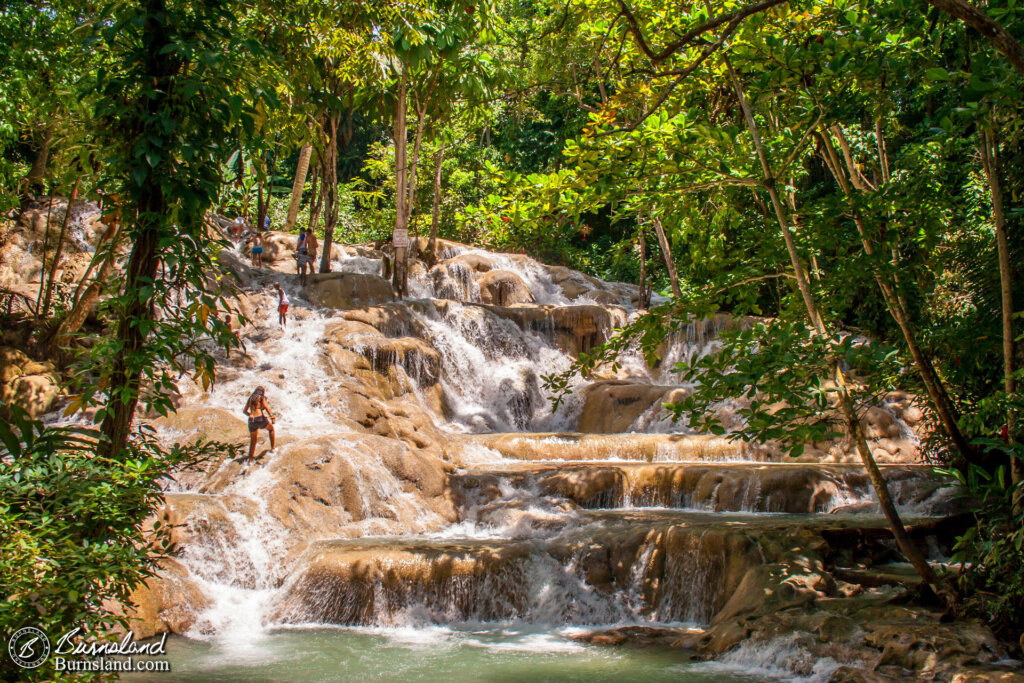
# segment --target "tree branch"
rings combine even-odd
[[[1024,47],[1005,28],[990,17],[982,10],[963,0],[924,0],[929,4],[950,15],[959,19],[979,32],[1000,52],[1006,57],[1017,71],[1024,76]]]
[[[629,30],[641,51],[655,64],[660,63],[690,43],[699,36],[720,26],[734,22],[784,3],[789,0],[763,0],[709,19],[686,32],[659,52],[655,53],[644,38],[635,16],[624,0],[617,0],[628,25]],[[933,0],[937,2],[947,2],[956,0]]]

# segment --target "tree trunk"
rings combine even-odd
[[[276,162],[276,154],[269,152],[265,155],[266,169],[266,184],[262,183],[258,184],[258,202],[257,231],[262,232],[265,227],[266,218],[268,214],[270,205],[273,186],[273,175]],[[264,189],[266,189],[266,193],[264,196]]]
[[[1015,390],[1014,369],[1014,342],[1012,286],[1012,273],[1000,177],[998,141],[992,128],[987,128],[982,131],[981,147],[983,166],[990,190],[993,222],[995,226],[1001,290],[1001,309],[1004,367],[1004,390],[1009,397]],[[1011,457],[1011,473],[1013,483],[1020,482],[1024,476],[1024,464],[1017,458]],[[1007,433],[1009,440],[1014,438],[1016,427],[1012,409],[1007,414]]]
[[[877,268],[873,266],[873,275],[889,311],[900,329],[922,381],[943,427],[955,446],[963,465],[962,469],[966,472],[966,464],[974,460],[973,451],[959,427],[957,411],[931,361],[919,346],[912,323],[894,285],[886,281]],[[843,172],[836,152],[826,131],[821,129],[820,137],[826,156],[826,165],[846,196],[852,195],[851,183]],[[853,216],[865,254],[871,259],[876,255],[861,214],[855,210]],[[852,177],[856,170],[851,156],[844,145],[844,160]],[[865,187],[862,183],[854,183],[854,187]]]
[[[141,387],[140,368],[133,366],[129,359],[136,357],[145,343],[145,335],[141,330],[140,321],[154,319],[152,300],[146,299],[140,302],[137,297],[130,297],[117,327],[117,340],[123,350],[115,362],[110,381],[111,386],[118,387],[120,391],[112,392],[106,408],[106,414],[101,426],[102,431],[107,438],[108,457],[118,459],[129,435]],[[159,230],[147,226],[142,229],[132,251],[125,274],[125,291],[136,291],[146,282],[152,282],[155,278],[159,259],[157,251]],[[139,202],[140,222],[145,213],[167,212],[167,204],[159,187],[152,187]]]
[[[292,188],[291,199],[284,230],[288,232],[292,230],[297,220],[299,209],[301,202],[310,160],[312,152],[312,144],[306,144],[301,148]]]
[[[850,434],[853,439],[897,544],[925,583],[938,588],[938,579],[919,548],[908,535],[864,435],[857,413],[838,362],[833,360],[832,364],[838,390],[839,405]],[[818,310],[781,203],[775,188],[774,177],[750,107],[745,97],[742,85],[727,58],[723,58],[731,78],[762,169],[764,183],[776,215],[810,322],[817,332],[826,339],[830,337]]]
[[[241,214],[247,222],[251,222],[251,215],[249,210],[251,199],[251,190],[245,187],[244,181],[246,170],[246,163],[244,158],[240,153],[239,158],[239,185],[245,188],[242,197],[242,201]]]
[[[159,258],[160,225],[169,212],[169,205],[163,193],[162,184],[151,175],[139,188],[135,215],[136,235],[125,273],[124,291],[128,293],[117,321],[114,343],[119,350],[111,370],[101,430],[105,438],[101,445],[101,452],[112,459],[120,460],[129,436],[141,388],[141,367],[137,364],[148,335],[148,322],[155,318],[152,296],[138,296],[142,289],[155,280]],[[151,78],[153,91],[160,94],[149,99],[148,112],[138,112],[136,127],[143,131],[149,130],[160,117],[160,108],[168,98],[174,97],[173,74],[177,68],[166,31],[160,19],[166,15],[166,0],[147,0],[146,16],[141,33],[142,48],[147,56],[147,78]]]
[[[678,276],[668,240],[659,217],[652,215],[654,225],[657,237],[670,278],[672,292],[677,299],[682,299],[682,293],[680,288]]]
[[[441,190],[442,170],[442,163],[446,144],[443,140],[435,155],[435,170],[433,188],[433,197],[431,226],[427,249],[430,258],[436,262],[436,245],[439,216]]]
[[[646,250],[646,242],[645,231],[642,224],[640,224],[638,234],[640,267],[639,284],[639,292],[638,309],[645,310],[649,307],[650,299],[647,289]]]
[[[43,192],[45,188],[45,179],[55,127],[53,123],[42,130],[40,145],[29,171],[25,178],[26,195],[33,196]]]
[[[116,264],[117,258],[117,242],[120,231],[119,227],[112,227],[113,233],[109,239],[109,245],[96,278],[84,290],[79,297],[76,293],[75,303],[72,309],[59,325],[49,345],[53,353],[69,344],[72,336],[81,328],[103,291],[106,282],[110,276]],[[85,283],[84,277],[79,287]]]
[[[308,229],[315,232],[319,222],[320,214],[323,202],[323,196],[325,189],[325,185],[322,181],[324,171],[320,165],[314,171],[312,183],[312,199],[308,221]]]
[[[67,229],[69,225],[73,204],[77,196],[80,185],[81,175],[76,178],[70,198],[69,198],[64,217],[59,234],[54,256],[51,262],[48,279],[41,315],[45,318],[48,313],[55,282],[56,269],[59,264],[62,255],[63,245]]]
[[[319,273],[327,273],[331,272],[330,256],[332,248],[333,234],[337,221],[338,214],[337,199],[337,169],[338,127],[339,119],[338,115],[331,113],[328,117],[328,141],[325,149],[324,170],[322,176],[324,203],[325,227]]]
[[[959,19],[979,32],[1000,52],[1008,59],[1013,67],[1024,76],[1024,47],[1002,26],[995,21],[983,10],[963,0],[925,0],[931,5]]]
[[[35,315],[39,316],[43,297],[46,269],[46,252],[49,241],[52,210],[56,184],[54,180],[51,184],[47,208],[46,227],[40,255],[40,281],[35,308]]]
[[[410,171],[407,160],[407,76],[404,63],[394,109],[394,130],[396,185],[396,214],[395,231],[407,230],[410,210],[409,195]],[[393,246],[392,284],[395,294],[400,297],[404,295],[407,287],[407,248]]]
[[[72,299],[72,305],[76,306],[88,284],[93,272],[98,264],[106,262],[107,255],[104,251],[104,246],[112,241],[118,231],[119,221],[110,224],[104,232],[100,239],[92,258],[86,270],[75,289]]]
[[[257,215],[254,227],[258,233],[263,231],[263,217],[265,213],[263,200],[264,196],[264,187],[262,182],[257,182]]]

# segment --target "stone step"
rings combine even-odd
[[[854,562],[891,561],[892,551],[884,541],[886,520],[876,515],[741,515],[665,510],[606,510],[583,513],[577,523],[550,537],[520,540],[467,538],[387,537],[318,541],[304,553],[292,578],[279,590],[269,623],[321,623],[374,625],[510,620],[550,624],[677,622],[708,623],[742,592],[772,595],[777,587],[762,584],[797,571],[810,595],[831,582],[820,561],[833,551],[829,537],[839,538],[843,544],[856,537]],[[915,535],[936,535],[934,522],[924,522],[919,530],[912,519],[908,529]]]
[[[604,461],[693,462],[754,461],[764,459],[763,455],[741,442],[730,442],[726,438],[707,435],[621,433],[617,434],[555,433],[538,433],[494,433],[469,435],[468,439],[478,444],[497,451],[506,458],[528,461]]]
[[[805,463],[705,463],[567,462],[534,461],[482,465],[451,475],[450,484],[456,502],[464,512],[505,504],[516,504],[524,491],[536,496],[562,499],[584,508],[664,507],[727,511],[809,513],[849,509],[874,510],[876,506],[868,477],[861,466]],[[880,467],[896,504],[926,514],[950,510],[954,490],[928,466],[896,465]]]

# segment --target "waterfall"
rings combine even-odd
[[[167,484],[168,514],[180,520],[183,543],[176,559],[207,600],[196,608],[187,637],[210,642],[244,659],[281,629],[329,625],[399,629],[461,628],[460,624],[527,624],[546,634],[595,625],[708,625],[751,568],[783,560],[778,549],[793,527],[836,518],[822,513],[876,510],[869,483],[859,468],[841,463],[780,463],[778,454],[668,421],[661,403],[690,389],[670,370],[715,349],[719,332],[737,322],[724,315],[689,323],[665,340],[661,361],[651,368],[633,346],[613,372],[571,379],[566,400],[553,412],[543,377],[566,372],[577,358],[637,316],[629,301],[636,288],[542,265],[525,256],[494,254],[457,245],[441,245],[441,262],[429,270],[419,264],[410,271],[410,299],[336,310],[313,305],[316,281],[301,289],[285,263],[254,273],[235,255],[248,287],[240,305],[253,322],[241,331],[247,352],[219,358],[217,384],[206,394],[187,377],[179,383],[182,407],[176,417],[155,421],[159,436],[169,443],[203,434],[249,444],[241,408],[256,385],[263,385],[276,421],[277,448],[271,453],[262,430],[253,464],[223,459]],[[928,470],[911,464],[883,468],[903,509],[929,514],[940,508]],[[481,273],[506,270],[526,283],[534,302],[502,306],[481,304]],[[331,262],[336,272],[373,278],[380,272],[382,255],[367,247],[342,247]],[[635,415],[617,431],[582,434],[581,423],[610,412]],[[898,401],[883,407],[891,417],[890,440],[916,440]],[[273,281],[282,283],[292,303],[287,328],[278,327]],[[721,413],[736,415],[741,404],[725,403]]]

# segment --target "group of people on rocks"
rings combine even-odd
[[[271,453],[275,446],[274,417],[267,404],[264,386],[258,386],[247,400],[243,410],[248,419],[250,441],[247,462],[253,462],[259,429],[268,430]],[[253,268],[263,268],[262,257],[265,251],[265,242],[261,231],[253,229],[246,219],[239,217],[232,222],[229,234],[236,243],[244,243],[251,257]],[[313,230],[301,227],[297,240],[296,249],[296,270],[302,286],[307,285],[307,273],[313,273],[319,245]],[[281,326],[286,326],[290,300],[279,282],[275,282],[273,286],[278,298],[278,319]],[[269,217],[264,223],[264,231],[269,230]],[[230,315],[227,323],[231,330]]]
[[[269,216],[264,222],[264,230],[255,229],[246,217],[237,216],[233,221],[229,230],[229,235],[234,242],[244,244],[246,249],[250,256],[253,268],[262,268],[262,256],[265,251],[262,232],[269,229]]]
[[[252,266],[260,270],[263,266],[263,255],[265,251],[265,242],[263,233],[269,230],[269,217],[265,222],[263,231],[254,230],[245,218],[240,216],[235,218],[230,229],[230,236],[237,243],[244,243],[251,259]],[[315,263],[319,246],[318,241],[312,229],[300,228],[296,248],[296,271],[300,278],[300,284],[305,287],[307,283],[307,272],[311,273],[315,272]]]
[[[297,273],[299,274],[301,286],[305,286],[307,282],[306,278],[307,268],[310,273],[314,272],[317,253],[319,247],[317,239],[312,229],[301,228],[297,241],[296,256]]]

